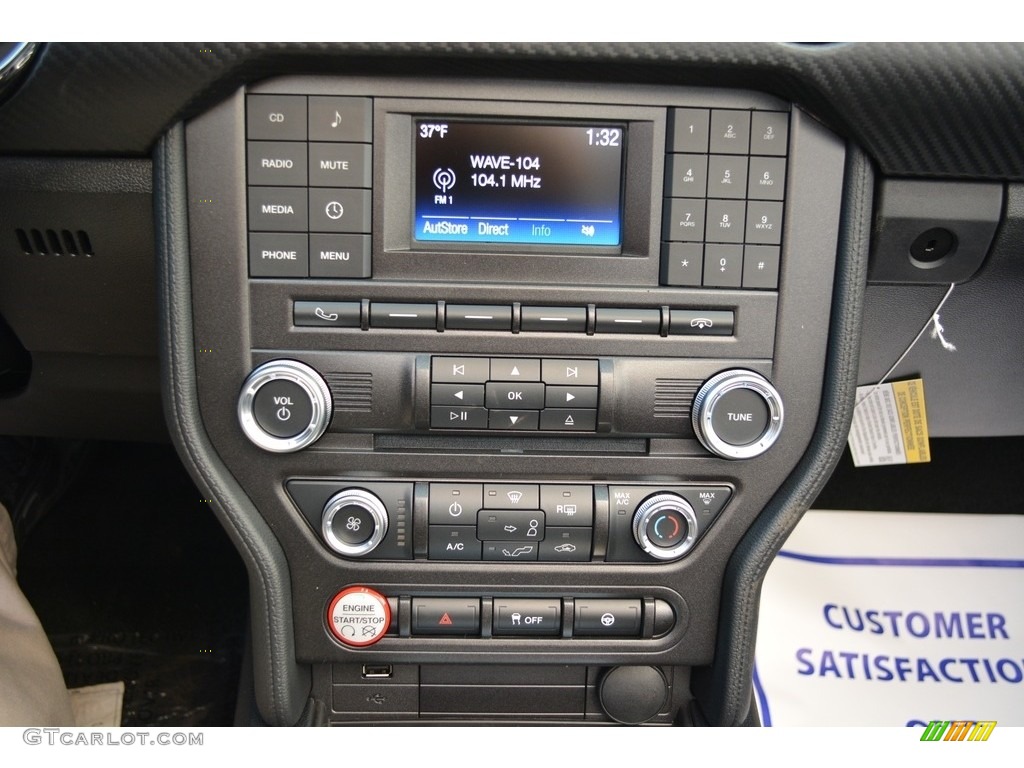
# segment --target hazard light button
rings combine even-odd
[[[372,645],[384,637],[391,623],[391,611],[387,598],[375,591],[366,587],[357,586],[347,588],[336,595],[331,602],[327,612],[327,624],[332,634],[340,641],[348,646],[361,647]]]
[[[480,600],[460,598],[412,598],[412,635],[426,635],[461,636],[480,635]]]

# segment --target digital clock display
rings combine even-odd
[[[430,119],[414,120],[415,144],[414,240],[430,242],[491,243],[616,247],[621,244],[622,170],[626,133],[624,125],[602,124],[551,124]]]

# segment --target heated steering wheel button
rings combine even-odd
[[[284,380],[270,381],[260,388],[253,399],[253,414],[260,427],[269,434],[281,438],[290,438],[303,432],[309,425],[312,419],[313,409],[309,396],[303,388],[294,382]]]
[[[763,397],[750,389],[738,388],[725,393],[714,404],[714,409],[711,419],[716,434],[726,443],[736,446],[745,446],[756,442],[765,432],[769,423],[769,409]]]

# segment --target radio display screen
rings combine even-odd
[[[432,119],[415,119],[414,240],[427,242],[591,246],[617,246],[621,244],[622,172],[627,130],[623,124],[601,123],[560,124]]]

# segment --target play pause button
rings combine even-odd
[[[490,414],[490,430],[534,430],[538,429],[539,420],[537,411],[491,409]]]
[[[436,406],[431,406],[431,427],[446,429],[488,429],[488,412],[486,408],[480,407]]]

